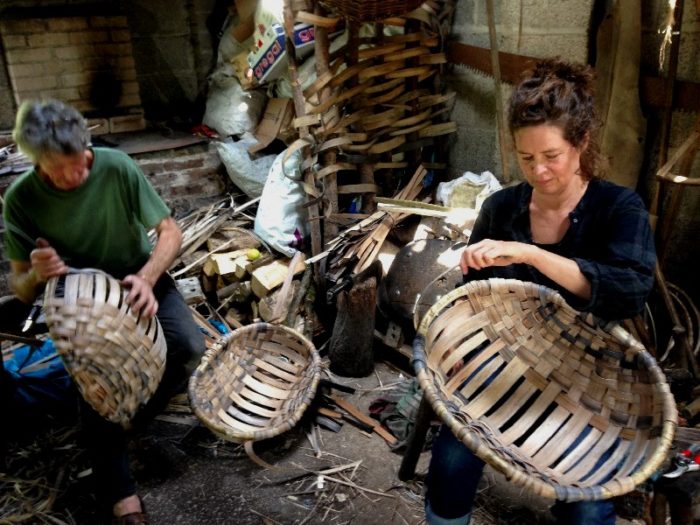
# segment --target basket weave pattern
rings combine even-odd
[[[193,411],[208,428],[225,439],[240,443],[270,438],[291,429],[298,421],[314,397],[320,378],[320,359],[314,346],[297,332],[287,327],[263,323],[255,323],[235,330],[207,352],[189,381],[189,394]]]
[[[569,307],[558,293],[543,286],[514,280],[493,279],[469,283],[442,297],[423,317],[414,345],[414,363],[420,383],[437,414],[476,455],[505,474],[512,481],[546,497],[567,501],[604,499],[629,492],[653,474],[662,464],[672,443],[677,417],[675,403],[660,367],[640,343],[618,325],[600,328],[591,314],[582,314]]]
[[[390,17],[401,16],[419,7],[423,2],[423,0],[322,0],[321,3],[329,9],[333,13],[358,22],[364,22],[379,21]]]
[[[159,385],[165,368],[166,354],[166,343],[160,324],[156,318],[147,319],[134,316],[125,300],[127,293],[116,279],[101,271],[81,271],[50,279],[47,284],[44,296],[44,309],[50,334],[65,365],[84,398],[99,414],[112,422],[127,426],[139,408],[148,401]]]

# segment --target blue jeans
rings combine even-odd
[[[163,330],[167,346],[166,367],[163,378],[152,398],[139,412],[132,423],[136,427],[141,427],[165,407],[172,394],[181,387],[198,362],[205,349],[204,337],[194,321],[191,312],[177,289],[173,279],[165,273],[154,286],[154,293],[159,303],[157,317]],[[136,484],[131,474],[127,449],[128,433],[121,426],[99,416],[87,403],[83,402],[82,411],[83,435],[91,457],[96,491],[99,501],[111,512],[111,506],[119,500],[136,493]]]
[[[474,454],[452,434],[448,427],[443,425],[432,448],[432,455],[427,478],[426,517],[429,525],[465,525],[469,523],[472,507],[485,463]],[[614,525],[615,521],[614,505],[610,500],[568,503],[556,502],[552,508],[558,524],[566,525]]]

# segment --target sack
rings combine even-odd
[[[261,196],[254,224],[254,231],[263,240],[279,252],[289,257],[293,256],[299,247],[303,239],[308,233],[307,209],[303,207],[306,202],[306,194],[302,186],[300,169],[301,155],[300,151],[296,151],[284,162],[286,150],[276,157],[271,168]]]
[[[3,389],[20,414],[23,409],[59,409],[73,407],[77,398],[77,393],[69,375],[56,351],[53,341],[49,339],[39,348],[27,345],[17,348],[10,359],[4,363],[7,381],[7,385],[3,385]]]

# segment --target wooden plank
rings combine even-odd
[[[336,405],[360,421],[372,427],[375,433],[376,433],[390,444],[394,444],[397,442],[397,438],[393,435],[377,421],[366,415],[358,408],[349,402],[333,395],[331,398]]]
[[[264,297],[283,283],[289,270],[288,265],[290,264],[289,260],[276,260],[269,264],[258,268],[252,272],[251,285],[254,294],[260,298]],[[303,256],[297,260],[297,266],[293,270],[295,275],[304,271],[305,267]]]

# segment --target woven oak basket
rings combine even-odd
[[[166,343],[160,324],[155,317],[148,319],[135,316],[126,302],[127,290],[122,287],[118,280],[99,270],[76,270],[63,276],[51,278],[46,285],[43,305],[49,331],[57,350],[83,397],[100,415],[112,422],[128,427],[137,410],[148,401],[160,383],[165,368],[166,354]]]
[[[417,8],[423,3],[423,0],[321,0],[321,3],[333,13],[357,22],[366,22],[379,21],[391,17],[404,15]]]
[[[553,289],[517,280],[493,279],[468,283],[442,297],[423,317],[414,342],[414,365],[422,388],[436,413],[466,446],[513,482],[546,497],[564,501],[597,500],[621,495],[634,489],[659,468],[671,446],[677,419],[675,403],[660,367],[640,343],[618,325],[607,324],[603,329],[592,315],[576,312]]]
[[[295,331],[287,327],[265,323],[255,323],[238,329],[226,335],[222,340],[207,351],[189,381],[189,397],[194,412],[203,423],[216,434],[228,440],[249,445],[253,442],[273,437],[290,429],[297,423],[315,395],[321,372],[320,358],[312,343]]]

